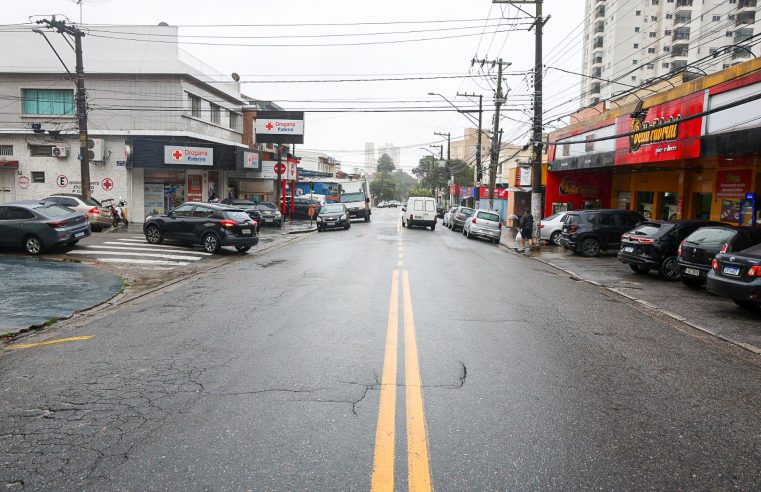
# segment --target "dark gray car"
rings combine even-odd
[[[72,245],[91,234],[91,225],[84,215],[66,207],[48,202],[28,201],[19,201],[0,205],[0,246],[13,247],[23,247],[26,252],[33,255],[39,254],[46,248],[63,245]]]
[[[465,222],[474,212],[475,210],[469,207],[459,206],[453,213],[450,219],[451,229],[453,231],[462,230]]]

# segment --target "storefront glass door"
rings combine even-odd
[[[712,200],[712,193],[695,193],[695,205],[696,209],[695,218],[699,220],[710,220]]]
[[[638,192],[637,197],[637,211],[641,213],[645,218],[649,220],[653,219],[654,196],[654,192]]]
[[[658,218],[662,220],[674,220],[677,218],[678,204],[678,194],[673,192],[661,192],[659,195],[660,212]]]

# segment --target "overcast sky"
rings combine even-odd
[[[193,0],[83,0],[83,20],[85,24],[156,24],[163,21],[180,27],[182,47],[222,72],[240,74],[244,83],[242,91],[252,97],[276,101],[286,109],[394,108],[404,106],[443,108],[449,105],[429,92],[439,92],[459,105],[468,105],[467,100],[455,97],[456,92],[483,93],[485,107],[492,109],[496,70],[471,68],[471,58],[500,58],[510,62],[505,79],[510,89],[503,125],[506,131],[505,139],[525,143],[529,127],[530,79],[521,74],[533,68],[534,34],[526,31],[526,15],[510,5],[492,5],[490,0],[389,0],[370,2],[351,0],[291,0],[284,2],[265,0],[218,0],[210,3]],[[419,149],[440,140],[433,132],[451,132],[453,139],[460,137],[469,122],[461,113],[416,111],[407,113],[320,113],[312,111],[306,115],[305,148],[323,151],[341,160],[346,170],[363,164],[364,142],[391,143],[402,147],[401,165],[409,171],[426,152]],[[580,71],[584,0],[544,0],[544,14],[552,16],[545,28],[545,66]],[[547,121],[578,106],[580,78],[548,68],[545,80],[545,107],[549,114]],[[78,23],[80,10],[76,0],[3,1],[5,23],[27,22],[31,15],[64,14]],[[368,82],[292,83],[296,80],[427,77],[456,77],[452,78]],[[484,113],[484,126],[492,124],[492,112]],[[395,42],[403,39],[449,38],[410,42]],[[273,47],[264,44],[296,44],[309,46]],[[314,46],[322,44],[350,44],[346,46]],[[534,6],[522,6],[533,15]],[[479,77],[461,78],[472,73]]]

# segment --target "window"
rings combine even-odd
[[[638,64],[638,60],[637,59],[633,59],[632,62],[633,65],[637,65]]]
[[[666,36],[672,35],[672,31],[670,30],[666,30],[665,33]],[[689,30],[687,35],[688,37],[686,39],[690,38],[689,37]]]
[[[667,19],[672,19],[673,17],[673,15],[671,14],[666,14],[665,17]]]
[[[210,217],[216,213],[212,209],[200,206],[197,206],[193,212],[191,217],[206,218]]]
[[[30,155],[33,157],[51,157],[52,153],[52,146],[48,145],[30,145]]]
[[[73,90],[65,89],[22,89],[23,101],[23,114],[32,115],[74,115],[74,94]]]
[[[655,53],[655,48],[648,48],[648,53]]]
[[[26,209],[19,207],[8,207],[4,216],[4,220],[26,220],[35,218],[35,215],[30,211]]]
[[[639,44],[638,43],[634,43],[633,46],[634,49],[638,49],[639,48]]]
[[[720,15],[713,15],[712,17],[712,21],[715,22],[716,22],[720,21],[721,17]]]
[[[730,21],[735,20],[735,15],[730,14],[728,17],[728,18]]]
[[[421,200],[417,200],[415,201],[414,202],[414,211],[422,211],[423,209],[423,203]]]
[[[435,202],[432,200],[426,200],[425,203],[425,208],[427,212],[435,212],[436,210]]]
[[[659,5],[659,0],[652,0],[652,5]]]
[[[603,213],[599,214],[599,224],[601,225],[605,225],[614,226],[615,224],[615,218],[614,214],[608,213]]]
[[[664,62],[663,64],[662,62],[662,68],[669,68],[669,64],[668,62]]]
[[[666,52],[670,52],[670,46],[664,46],[663,51]]]
[[[726,32],[725,36],[727,37],[731,37],[733,36],[733,32],[731,31],[726,31]]]
[[[649,32],[649,37],[651,38],[655,38],[657,36],[656,32]]]
[[[210,110],[211,116],[210,121],[215,124],[220,124],[221,120],[221,107],[217,105],[213,104],[210,104]]]
[[[568,143],[562,145],[562,156],[566,157],[570,155],[570,144],[566,144]]]
[[[198,118],[201,118],[201,98],[188,93],[188,97],[190,105],[191,112],[191,116]]]
[[[639,10],[638,9],[635,13],[636,16],[641,16],[641,11]]]
[[[651,63],[647,65],[647,68],[650,69],[654,69],[654,65],[655,64]]]
[[[72,198],[63,197],[59,197],[57,201],[58,204],[68,207],[75,207],[79,206],[79,204],[76,199]]]
[[[13,154],[13,146],[11,145],[0,145],[0,156],[12,156]]]
[[[45,172],[43,171],[32,171],[31,174],[31,179],[33,183],[45,183]]]
[[[631,76],[631,81],[636,82],[636,76]]]
[[[238,129],[239,125],[239,117],[238,113],[230,112],[229,116],[230,120],[229,127],[232,129]]]
[[[715,48],[709,48],[709,55],[713,55],[717,53],[718,49],[718,48],[713,47]]]
[[[656,16],[651,16],[651,22],[652,20],[654,22],[658,20],[658,17]]]
[[[194,207],[194,205],[184,205],[174,209],[172,212],[174,216],[179,217],[189,217]]]
[[[638,27],[634,27],[634,32],[638,32],[636,33],[640,32],[640,28]]]

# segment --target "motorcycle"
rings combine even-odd
[[[111,211],[113,226],[116,227],[122,222],[125,226],[129,224],[127,219],[126,214],[123,208],[128,203],[120,197],[119,198],[115,205],[113,200],[109,200],[107,205],[104,203]]]

